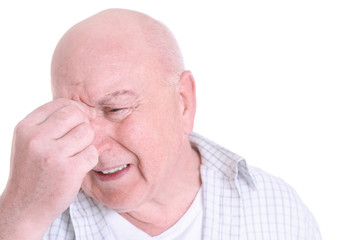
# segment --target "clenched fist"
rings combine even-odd
[[[96,111],[84,104],[67,99],[57,99],[42,106],[34,111],[18,124],[14,132],[11,156],[11,163],[9,180],[0,200],[0,239],[22,239],[40,239],[52,221],[70,205],[76,196],[81,186],[84,177],[98,162],[98,152],[92,144],[94,137],[94,132],[89,121],[96,117]]]

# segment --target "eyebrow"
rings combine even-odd
[[[136,96],[135,93],[129,90],[119,90],[121,91],[116,91],[112,93],[108,94],[99,100],[98,103],[101,105],[105,105],[111,103],[111,101],[112,99],[120,96],[120,97],[125,96],[132,96],[132,97]]]

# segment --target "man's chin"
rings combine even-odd
[[[141,204],[142,200],[138,197],[134,197],[130,195],[123,192],[117,191],[118,192],[112,191],[111,193],[98,191],[90,190],[83,186],[82,190],[85,194],[108,208],[112,209],[118,213],[124,213],[136,210]]]

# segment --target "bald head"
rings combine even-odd
[[[120,9],[110,9],[101,12],[77,24],[67,31],[58,43],[53,56],[51,71],[51,78],[53,87],[70,77],[67,73],[70,66],[73,62],[82,63],[86,62],[90,58],[96,59],[101,58],[111,58],[115,55],[125,61],[134,62],[141,61],[144,56],[151,57],[155,67],[155,65],[168,76],[167,79],[171,82],[179,77],[184,70],[184,65],[182,55],[177,43],[174,37],[167,27],[147,15],[135,11]],[[114,65],[119,60],[114,58]]]

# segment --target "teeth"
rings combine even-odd
[[[128,167],[128,164],[126,164],[117,168],[112,169],[104,171],[100,171],[104,174],[112,174],[119,171],[124,169],[124,168]]]

